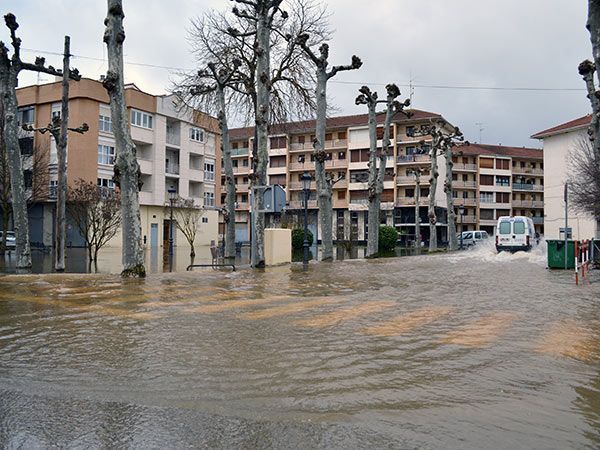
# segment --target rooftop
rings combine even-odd
[[[586,115],[579,118],[553,127],[539,132],[531,136],[532,139],[542,139],[546,137],[579,129],[585,128],[590,125],[591,119],[591,115]]]
[[[482,144],[472,143],[469,145],[460,147],[460,151],[465,155],[477,155],[502,156],[531,159],[543,159],[543,150],[537,148],[515,147],[498,145]]]

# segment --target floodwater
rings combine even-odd
[[[329,264],[311,264],[306,272],[298,264],[259,271],[241,270],[236,272],[207,270],[152,275],[144,280],[122,280],[115,275],[0,275],[0,448],[92,447],[182,448],[598,448],[600,444],[600,273],[576,287],[572,273],[546,270],[543,248],[528,254],[496,254],[491,247],[481,247],[460,253],[371,260],[350,260]]]

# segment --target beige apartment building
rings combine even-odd
[[[453,159],[453,195],[458,224],[457,230],[461,229],[461,220],[463,230],[485,230],[491,235],[495,234],[497,219],[501,216],[519,215],[531,217],[538,233],[544,234],[544,155],[541,149],[479,144],[459,147]],[[464,205],[464,214],[461,219],[458,209],[460,205]]]
[[[579,146],[589,140],[587,130],[591,121],[591,114],[576,119],[533,134],[532,138],[542,140],[544,149],[545,185],[545,233],[547,239],[564,239],[564,234],[560,232],[565,226],[565,216],[564,187],[569,178],[569,160],[571,155],[579,150]],[[583,239],[600,238],[600,223],[591,215],[576,210],[570,206],[568,210],[568,225],[572,232],[573,239]]]
[[[334,239],[341,241],[366,241],[368,232],[368,192],[367,188],[369,149],[368,116],[364,114],[328,118],[326,127],[325,146],[328,153],[326,169],[337,182],[333,185],[333,206],[334,210],[333,231]],[[382,222],[396,227],[404,240],[414,239],[415,227],[415,177],[411,171],[420,167],[424,172],[421,185],[420,215],[422,223],[428,223],[427,214],[429,189],[428,176],[431,161],[429,153],[431,137],[410,137],[411,131],[433,119],[442,118],[439,114],[412,109],[413,115],[408,119],[403,113],[395,116],[391,129],[392,146],[386,164],[386,173],[382,198]],[[284,216],[299,218],[303,208],[301,175],[308,171],[313,177],[308,205],[310,213],[309,226],[318,239],[320,235],[317,216],[316,188],[314,178],[313,142],[315,129],[315,120],[279,124],[271,128],[269,148],[268,184],[280,185],[286,189],[287,205]],[[249,186],[252,163],[251,149],[253,141],[254,127],[232,129],[230,136],[237,193],[236,204],[236,241],[249,241]],[[438,238],[446,241],[445,202],[443,184],[439,182],[436,203],[439,218],[438,229]],[[378,114],[377,145],[382,146],[384,114]],[[446,175],[443,158],[439,157],[441,179]],[[422,227],[423,240],[429,240],[429,227]],[[421,146],[420,141],[425,141],[425,147]]]
[[[176,96],[157,96],[143,92],[133,84],[128,84],[125,91],[126,102],[129,113],[131,135],[135,144],[142,177],[143,186],[139,195],[144,243],[148,248],[158,248],[168,242],[170,221],[168,216],[169,190],[174,190],[179,197],[193,200],[196,205],[205,207],[196,243],[201,246],[218,239],[218,211],[216,205],[220,196],[218,180],[220,172],[220,139],[217,120],[199,111],[179,108]],[[78,82],[70,81],[69,110],[69,126],[77,126],[87,122],[90,130],[84,134],[69,133],[67,167],[68,185],[73,187],[78,179],[93,182],[105,189],[114,189],[113,174],[115,147],[108,96],[100,80],[84,79]],[[32,242],[52,246],[54,205],[57,179],[56,144],[48,134],[22,132],[21,140],[22,148],[33,148],[47,156],[49,176],[47,195],[38,202],[31,218]],[[29,123],[36,127],[46,126],[61,109],[61,82],[24,87],[17,90],[20,123]],[[82,239],[69,223],[67,244],[82,245]],[[181,233],[175,232],[175,244],[188,245]],[[118,235],[109,245],[121,246],[121,239]]]

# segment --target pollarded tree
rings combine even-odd
[[[319,215],[322,235],[323,255],[322,260],[333,260],[333,242],[332,223],[333,219],[332,188],[335,181],[325,169],[325,163],[327,156],[325,149],[326,120],[327,110],[327,82],[339,72],[359,69],[362,65],[360,58],[354,55],[350,65],[344,65],[334,66],[328,71],[329,45],[324,42],[319,48],[318,56],[309,45],[309,34],[301,34],[296,40],[316,67],[316,123],[315,138],[313,143],[314,149],[315,170]]]
[[[190,247],[190,256],[192,260],[195,256],[195,249],[194,245],[201,223],[201,221],[204,211],[201,207],[195,205],[194,201],[191,199],[178,198],[174,204],[173,213],[177,229],[179,229],[186,239]]]
[[[121,224],[120,203],[119,197],[113,189],[100,188],[93,182],[88,182],[78,179],[74,188],[69,188],[68,195],[67,213],[84,239],[88,250],[88,256],[90,264],[97,261],[99,250],[107,244],[117,233]]]
[[[372,232],[368,233],[367,242],[366,257],[372,257],[377,256],[379,235],[377,231],[380,222],[381,196],[383,190],[386,165],[390,144],[390,129],[392,118],[397,114],[403,112],[404,107],[411,105],[408,98],[403,103],[396,100],[401,92],[395,84],[388,84],[386,88],[387,96],[385,100],[378,100],[377,92],[373,92],[365,85],[359,90],[360,94],[355,101],[356,105],[365,104],[368,108],[369,142],[370,142],[368,196],[369,203],[368,218]],[[383,102],[386,106],[386,113],[384,123],[382,146],[381,151],[377,150],[377,119],[376,106]],[[411,113],[405,113],[408,117]]]
[[[0,94],[2,98],[4,113],[4,137],[10,172],[13,215],[15,227],[16,247],[16,268],[27,270],[31,268],[31,254],[29,236],[29,225],[27,209],[27,202],[19,142],[18,106],[16,94],[19,73],[24,70],[47,73],[56,76],[62,76],[62,71],[56,69],[51,66],[45,67],[45,58],[37,57],[34,64],[23,62],[20,55],[21,47],[21,39],[16,36],[16,31],[19,26],[14,15],[10,13],[4,16],[5,22],[10,31],[13,53],[9,58],[9,51],[4,43],[0,41]],[[79,80],[80,76],[77,70],[71,70],[69,74],[71,79]]]
[[[125,35],[123,24],[124,13],[121,0],[108,0],[108,13],[105,22],[106,28],[104,36],[108,54],[108,69],[103,85],[109,94],[115,146],[116,158],[114,168],[114,174],[115,184],[120,188],[122,223],[123,270],[121,274],[124,277],[145,277],[144,257],[142,237],[139,200],[140,178],[140,168],[136,158],[135,147],[130,132],[124,93],[123,46]]]
[[[592,141],[584,137],[575,141],[572,149],[570,149],[568,160],[569,178],[569,190],[571,202],[576,209],[584,213],[593,215],[592,216],[600,219],[600,155],[596,154]]]
[[[600,80],[600,0],[588,0],[588,13],[587,28],[590,33],[594,62],[587,60],[582,62],[579,67],[579,72],[585,80],[589,98],[592,108],[592,119],[588,132],[593,145],[594,153],[600,158],[600,92],[596,88],[594,78],[594,74],[596,74],[596,78]]]

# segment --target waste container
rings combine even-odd
[[[565,240],[547,240],[547,260],[548,268],[555,269],[565,269]],[[573,240],[569,240],[567,243],[567,262],[566,269],[574,269],[574,249],[575,245]]]

